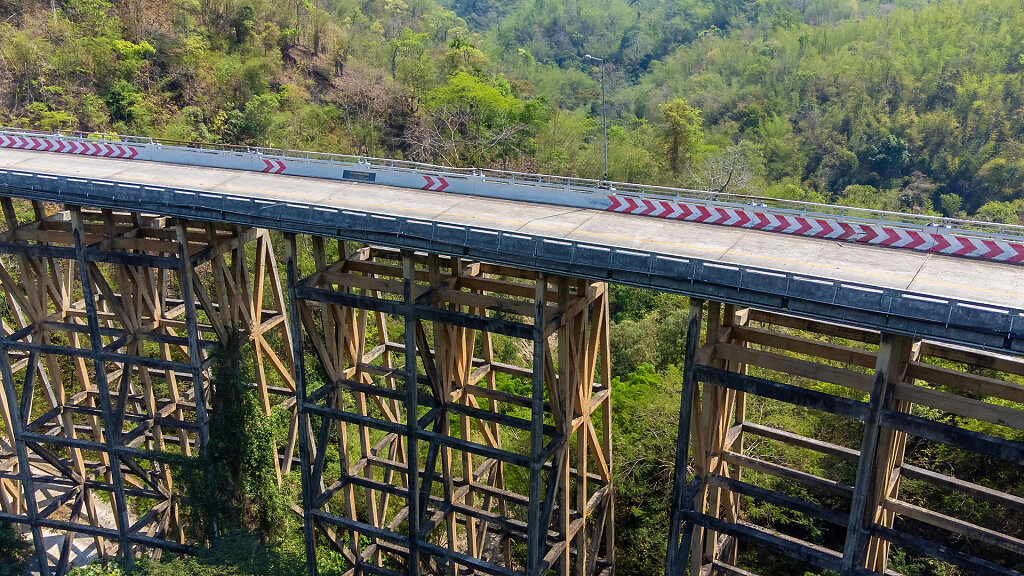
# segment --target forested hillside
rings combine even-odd
[[[1017,223],[1024,208],[1024,12],[1018,0],[857,2],[852,0],[599,0],[524,0],[514,3],[491,0],[3,0],[0,6],[0,122],[32,128],[115,131],[177,139],[303,148],[405,158],[463,166],[498,166],[596,178],[602,174],[600,79],[604,72],[609,101],[611,178],[679,185]],[[601,71],[585,54],[604,59]]]
[[[601,73],[608,93],[610,178],[1024,224],[1024,3],[1020,0],[445,0],[0,0],[0,124],[45,130],[89,130],[186,140],[306,149],[409,159],[461,166],[485,166],[598,178],[603,172]],[[614,287],[612,338],[619,574],[663,574],[679,400],[682,341],[687,315],[685,298]],[[142,567],[141,574],[300,574],[302,552],[295,523],[282,522],[276,541],[226,541],[200,558]],[[985,469],[965,454],[916,452],[913,458],[940,461],[974,479],[992,476],[995,487],[1024,495],[1010,467]],[[811,437],[855,435],[813,415],[763,403],[759,423],[774,418]],[[816,542],[828,540],[809,518],[787,518],[767,504],[745,511]],[[962,574],[946,565],[899,555],[894,567],[911,575]],[[780,558],[748,557],[748,565],[777,562],[761,573],[802,575],[807,567]],[[1020,517],[980,508],[971,512],[1002,526],[1022,526]],[[348,568],[339,555],[320,557],[323,574],[341,574]],[[942,500],[910,485],[913,498]],[[971,507],[950,501],[945,512]],[[230,572],[217,562],[236,563]]]

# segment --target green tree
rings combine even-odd
[[[856,207],[872,209],[884,209],[880,191],[873,186],[865,185],[849,185],[842,192],[835,197],[835,202],[842,205]]]
[[[108,90],[105,99],[112,118],[116,121],[130,123],[142,116],[142,108],[144,104],[144,96],[142,91],[136,86],[125,80],[121,79],[113,83]]]
[[[883,175],[892,176],[900,173],[905,166],[909,165],[911,158],[911,153],[906,141],[891,134],[886,134],[871,148],[870,160],[875,168]]]
[[[684,99],[675,99],[658,107],[662,117],[663,139],[668,155],[669,166],[674,173],[678,173],[680,166],[680,162],[687,162],[693,157],[703,137],[701,116],[700,111],[690,106]]]
[[[952,193],[941,194],[939,198],[940,207],[945,215],[951,217],[960,217],[963,202],[962,198],[959,195]]]
[[[273,146],[270,133],[275,114],[280,104],[280,98],[278,94],[269,93],[255,96],[245,105],[244,111],[233,111],[229,115],[226,127],[233,141],[237,143],[265,146]]]
[[[26,30],[16,31],[8,25],[0,23],[0,34],[12,37],[4,39],[4,43],[0,46],[4,64],[10,79],[14,80],[13,90],[9,92],[8,97],[11,107],[15,109],[19,106],[31,104],[35,98],[35,90],[36,80],[41,76],[43,69],[43,60],[45,45],[41,40],[34,38],[32,33]]]
[[[982,183],[984,198],[990,200],[999,200],[1006,201],[1021,197],[1024,193],[1024,158],[1013,158],[997,157],[986,162],[978,171],[978,175]]]
[[[242,44],[246,43],[252,34],[256,26],[256,11],[254,6],[249,2],[244,2],[238,6],[233,19],[233,26],[235,34],[235,40],[238,44]]]
[[[651,364],[642,364],[622,378],[615,378],[612,383],[614,403],[614,443],[616,450],[614,477],[616,484],[616,520],[617,570],[630,575],[651,576],[663,574],[669,522],[668,514],[676,445],[676,433],[681,373],[676,367],[659,374]]]
[[[447,74],[451,75],[464,72],[476,75],[480,75],[488,64],[489,60],[485,53],[479,49],[469,38],[467,32],[461,28],[456,28],[449,32],[451,39],[444,57]]]
[[[117,563],[98,560],[85,566],[72,568],[67,576],[127,576],[126,572]]]
[[[976,219],[985,221],[1008,224],[1020,224],[1022,220],[1021,217],[1024,212],[1024,201],[1009,202],[995,201],[991,201],[981,206],[974,215]]]
[[[420,61],[427,51],[427,47],[428,35],[424,33],[415,33],[408,28],[402,30],[401,34],[389,42],[389,49],[391,54],[390,61],[391,74],[393,79],[397,79],[398,63],[400,57],[406,57],[414,61]],[[414,82],[418,79],[423,80],[415,74],[410,80]]]
[[[770,185],[764,192],[764,196],[770,198],[774,198],[807,202],[825,203],[826,199],[818,192],[811,190],[806,190],[799,185],[791,182],[781,182]]]
[[[457,166],[466,164],[485,165],[497,159],[508,159],[530,150],[530,138],[543,119],[543,106],[537,101],[523,102],[512,95],[510,86],[503,82],[490,84],[466,72],[460,72],[449,79],[448,84],[433,91],[426,98],[426,131],[423,135],[424,143],[448,164]]]
[[[642,183],[658,181],[661,170],[661,161],[656,153],[657,145],[654,130],[644,119],[634,119],[627,126],[609,126],[609,178],[613,180]],[[595,163],[589,172],[595,176],[602,172],[598,167],[599,156],[593,155],[591,161]],[[598,151],[602,148],[593,147]]]

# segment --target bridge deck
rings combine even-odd
[[[1002,308],[1019,309],[1024,301],[1024,267],[756,231],[565,207],[405,189],[388,186],[210,168],[18,150],[0,149],[0,170],[121,182],[164,188],[172,188],[371,213],[504,232],[512,232],[687,259],[694,259],[844,282]],[[944,320],[936,315],[932,322]]]
[[[362,210],[378,213],[588,242],[684,257],[703,259],[909,291],[1000,306],[1019,307],[1024,300],[1024,267],[808,238],[793,237],[757,231],[675,221],[663,221],[615,213],[403,189],[389,186],[334,181],[210,168],[0,149],[0,167],[25,171],[212,192],[249,195],[260,198]]]

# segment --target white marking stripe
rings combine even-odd
[[[906,230],[897,229],[893,229],[896,235],[899,239],[895,242],[889,246],[899,248],[903,247],[911,243],[914,239],[908,234]]]
[[[950,244],[939,253],[953,254],[965,248],[964,242],[957,240],[956,234],[942,234],[878,224],[856,223],[842,223],[833,219],[786,215],[761,212],[766,223],[760,230],[794,235],[802,229],[801,236],[825,239],[834,239],[845,236],[844,241],[927,252],[944,238]],[[750,229],[761,223],[758,212],[744,208],[707,205],[625,197],[615,197],[616,206],[607,210],[616,212]],[[973,250],[960,256],[978,258],[988,255],[986,259],[1001,262],[1016,258],[1018,262],[1024,259],[1024,245],[1014,243],[1021,251],[1012,248],[1011,243],[1001,240],[987,240],[968,238]]]
[[[656,208],[650,215],[653,217],[664,217],[673,210],[671,204],[665,201],[658,201],[654,201]]]
[[[735,226],[737,222],[741,219],[740,214],[740,210],[734,209],[727,209],[727,211],[730,215],[729,219],[723,222],[722,224],[728,226]]]
[[[808,218],[807,221],[811,227],[803,234],[806,236],[816,236],[823,232],[824,228],[817,220],[812,218]]]
[[[683,208],[681,203],[675,202],[671,202],[671,212],[665,216],[668,219],[679,219],[679,217],[683,212]]]

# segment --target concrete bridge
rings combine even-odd
[[[980,573],[1015,574],[1024,559],[1022,534],[970,523],[899,499],[903,477],[1011,510],[1024,511],[1024,498],[957,478],[955,471],[922,469],[903,462],[907,438],[1023,465],[1024,345],[1024,228],[700,192],[287,151],[198,146],[131,138],[0,131],[2,336],[3,436],[0,440],[0,516],[28,528],[40,544],[44,529],[68,534],[57,555],[36,546],[46,573],[66,573],[74,535],[93,537],[99,551],[128,557],[189,549],[181,519],[184,502],[162,454],[200,454],[208,443],[209,351],[239,330],[252,341],[257,367],[255,385],[267,414],[284,411],[292,424],[275,460],[280,479],[298,470],[310,574],[317,542],[334,548],[357,573],[611,574],[615,561],[607,282],[638,286],[691,297],[666,574],[749,574],[737,565],[741,546],[761,547],[842,574],[886,573],[891,546]],[[864,423],[861,443],[845,447],[747,421],[747,400],[760,396]],[[824,547],[749,521],[738,514],[744,498],[808,516],[845,535],[842,546]],[[761,458],[748,448],[752,438],[796,447],[834,460],[835,475],[826,478]],[[828,508],[771,488],[770,477],[828,497]],[[523,362],[514,365],[497,359],[495,343],[519,346]],[[97,502],[109,502],[113,515],[97,513]]]

